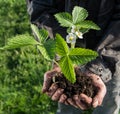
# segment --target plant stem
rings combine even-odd
[[[75,48],[75,43],[71,43],[71,49]]]
[[[58,66],[59,66],[58,61],[57,63],[54,59],[53,62]]]

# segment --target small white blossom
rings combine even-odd
[[[66,42],[68,43],[75,44],[76,42],[76,35],[72,33],[69,33],[66,37]]]
[[[71,32],[75,34],[78,38],[83,39],[83,33],[79,31],[79,28],[78,30],[76,26],[72,26]]]
[[[76,31],[75,34],[79,37],[77,38],[83,39],[83,33],[79,31]]]
[[[71,32],[74,33],[79,30],[77,28],[76,26],[72,26]]]

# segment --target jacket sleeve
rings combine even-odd
[[[99,53],[99,57],[86,65],[86,69],[87,69],[98,75],[102,78],[104,82],[108,82],[111,78],[116,77],[120,77],[120,0],[116,0],[113,16],[113,17],[102,40],[100,44],[97,49],[98,53]]]
[[[30,16],[30,19],[31,23],[37,24],[36,25],[40,28],[46,28],[49,32],[49,36],[53,38],[54,34],[55,33],[59,33],[65,36],[65,34],[66,34],[64,29],[61,27],[60,27],[58,23],[54,17],[54,13],[55,14],[59,12],[61,12],[65,9],[61,7],[63,6],[64,8],[64,2],[62,2],[59,0],[26,0],[27,2],[27,9]],[[60,5],[58,7],[58,4],[62,4]]]

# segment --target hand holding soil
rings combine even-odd
[[[71,105],[77,108],[79,108],[83,110],[85,110],[91,107],[95,107],[94,108],[101,105],[104,97],[106,93],[106,88],[103,82],[100,77],[94,74],[89,72],[84,73],[83,74],[77,66],[75,69],[77,81],[73,84],[72,84],[67,80],[64,77],[60,70],[61,69],[57,67],[50,71],[46,72],[44,77],[43,90],[42,88],[43,93],[46,93],[49,97],[50,95],[51,99],[65,104],[67,105]]]

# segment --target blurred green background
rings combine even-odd
[[[41,91],[43,79],[44,72],[48,70],[49,66],[47,62],[42,59],[37,51],[34,47],[25,47],[27,48],[16,49],[18,50],[6,51],[0,51],[0,114],[54,114],[56,110],[57,104],[57,103],[50,100],[46,95],[41,93]],[[25,0],[0,0],[0,46],[4,46],[5,45],[7,40],[15,35],[27,33],[31,34],[29,17],[27,13],[26,4]]]

